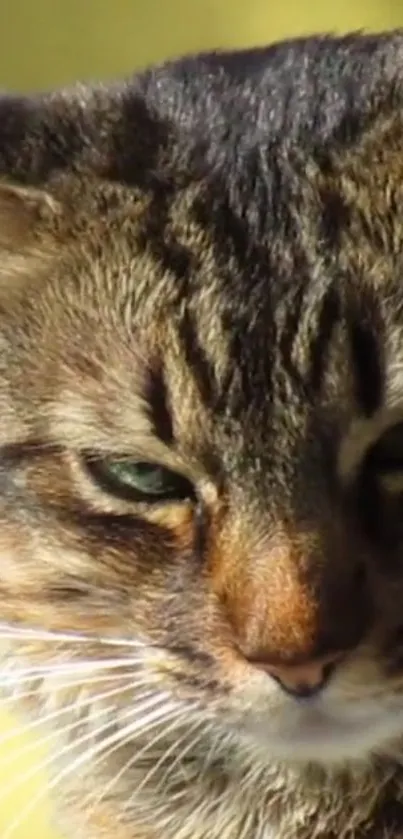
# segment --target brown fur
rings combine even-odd
[[[52,726],[56,735],[52,776],[58,821],[66,836],[86,839],[393,839],[403,837],[403,756],[402,567],[401,495],[381,484],[371,457],[390,426],[402,421],[403,121],[400,109],[376,114],[358,135],[318,150],[285,146],[272,149],[271,168],[284,174],[278,217],[273,214],[257,235],[253,201],[234,213],[232,230],[228,195],[207,178],[181,176],[164,192],[160,183],[129,183],[98,171],[94,165],[49,172],[41,185],[0,184],[0,615],[13,637],[0,633],[4,683],[23,711],[44,718],[56,708],[66,711]],[[158,463],[190,480],[198,496],[161,505],[124,500],[100,487],[85,467],[84,454]],[[296,667],[299,674],[319,659],[335,655],[337,664],[320,697],[301,701],[289,695],[261,667]],[[7,685],[6,676],[28,666],[51,669],[31,674],[28,698],[26,682]],[[114,681],[102,683],[109,658],[122,660],[111,672]],[[83,663],[93,662],[90,677],[76,684]],[[57,665],[78,665],[76,672],[57,672]],[[165,159],[170,173],[175,150]],[[54,632],[53,641],[37,633]]]

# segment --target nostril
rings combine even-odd
[[[321,679],[314,683],[301,682],[291,686],[290,684],[283,681],[278,675],[270,674],[274,680],[278,683],[287,694],[294,696],[297,698],[309,698],[321,692],[328,683],[335,668],[335,663],[328,663],[323,669]]]
[[[285,692],[298,698],[303,698],[310,697],[322,691],[329,681],[336,667],[342,656],[342,653],[325,656],[320,659],[309,661],[303,664],[295,665],[274,665],[269,662],[265,662],[261,660],[252,661],[253,664],[266,672],[272,679],[278,683]]]
[[[285,693],[298,699],[309,698],[321,692],[325,684],[321,683],[314,686],[303,683],[299,684],[294,687],[289,686],[284,684],[277,676],[271,676],[280,686]]]

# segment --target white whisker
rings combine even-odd
[[[14,678],[16,681],[20,682],[22,678],[37,678],[43,676],[55,674],[58,675],[73,672],[94,672],[98,670],[113,669],[123,667],[130,667],[144,661],[140,658],[123,657],[114,659],[99,659],[80,661],[70,661],[63,664],[50,664],[38,666],[22,667],[16,667],[11,670],[3,669],[2,678],[12,682]]]
[[[75,701],[56,710],[41,716],[21,726],[16,726],[0,738],[0,747],[15,737],[24,736],[56,719],[64,714],[79,710],[86,707],[92,703],[121,694],[125,691],[130,690],[139,686],[137,682],[131,682],[124,686],[116,687],[103,693],[92,695],[85,698],[80,697],[75,699]],[[114,677],[110,677],[109,681],[114,681]],[[82,683],[86,686],[86,682]]]
[[[148,772],[142,780],[140,784],[128,799],[124,807],[123,813],[127,812],[135,800],[141,790],[147,785],[158,770],[166,761],[181,745],[185,741],[190,733],[202,725],[199,719],[191,728],[186,731],[182,737],[171,743],[170,747],[163,752],[159,760],[153,764]],[[164,781],[171,770],[190,750],[200,739],[200,732],[198,736],[191,741],[187,748],[180,752],[164,774],[163,779]],[[157,792],[161,785],[162,781],[157,785]],[[203,734],[205,729],[203,725]]]
[[[228,738],[224,738],[222,732],[218,731],[214,737],[209,739],[211,742],[210,747],[204,758],[202,768],[200,774],[200,778],[203,779],[208,771],[210,766],[214,759],[214,755],[219,751],[218,745],[224,743],[222,742]]]
[[[64,735],[74,731],[77,728],[83,725],[83,719],[77,719],[62,726],[59,730],[54,730],[31,743],[26,744],[18,750],[13,751],[11,755],[7,755],[7,758],[0,763],[2,768],[6,767],[22,757],[24,757],[31,752],[35,752],[38,748],[42,748],[62,734]],[[108,710],[113,706],[107,706]],[[36,772],[35,768],[34,775]]]
[[[15,781],[2,788],[2,794],[0,798],[0,805],[4,798],[16,789],[21,782],[25,782],[39,772],[45,769],[54,762],[54,756],[50,755],[40,764],[30,769]],[[110,719],[99,727],[93,728],[75,741],[64,746],[59,750],[57,755],[58,759],[73,750],[78,746],[97,736],[112,725]],[[145,710],[158,704],[155,694],[151,690],[147,696],[154,698],[154,702],[147,701],[142,703],[137,707],[134,706],[120,716],[123,720],[126,717]],[[116,706],[110,705],[101,711],[104,713],[108,713],[114,710]],[[98,699],[95,695],[94,702]]]
[[[20,825],[24,818],[36,807],[39,802],[67,776],[77,769],[84,763],[92,758],[97,756],[102,750],[120,740],[123,746],[124,738],[128,735],[132,735],[140,729],[144,728],[144,722],[149,723],[155,721],[159,716],[161,720],[169,717],[169,712],[176,707],[172,702],[164,707],[159,709],[159,715],[155,710],[141,719],[137,720],[114,733],[101,742],[81,754],[69,765],[61,770],[47,787],[34,796],[18,817],[12,821],[3,835],[2,839],[10,839],[13,833]],[[69,751],[82,743],[85,738],[81,738],[64,751]],[[169,699],[169,694],[160,694],[157,698],[160,705],[162,699]],[[97,731],[92,731],[90,736],[103,731],[108,726],[103,726]],[[133,715],[137,709],[130,709]]]
[[[154,765],[148,774],[141,783],[137,791],[141,789],[152,777],[158,769],[161,764],[165,762],[167,756],[185,740],[186,740],[189,733],[198,729],[197,737],[193,738],[187,745],[185,744],[182,752],[178,753],[173,762],[168,766],[166,771],[159,783],[157,790],[172,771],[195,746],[200,742],[201,738],[206,733],[206,727],[204,723],[199,720],[198,722],[187,731],[185,736],[179,743],[175,743],[161,759],[158,763]]]
[[[3,763],[6,766],[10,764],[40,747],[43,748],[47,743],[51,743],[55,739],[60,739],[61,736],[65,736],[83,725],[83,720],[81,716],[80,718],[63,725],[56,730],[55,729],[31,743],[26,744],[19,749],[12,752]],[[112,692],[96,695],[95,701],[98,702],[112,695]],[[85,702],[81,703],[81,709],[91,704],[94,700],[93,696]],[[139,695],[139,699],[149,695],[149,692],[144,692]],[[77,703],[69,706],[68,710],[76,709]],[[43,718],[37,721],[40,726],[44,722]],[[106,711],[110,710],[114,707],[110,705],[106,707]]]
[[[179,708],[176,714],[170,714],[169,719],[171,724],[158,733],[154,738],[146,743],[142,748],[129,758],[123,766],[110,780],[98,795],[93,803],[89,812],[86,817],[89,818],[92,812],[94,812],[97,806],[105,797],[110,790],[117,784],[121,777],[141,759],[151,749],[159,742],[170,734],[177,726],[177,720],[183,717],[183,709]],[[117,749],[122,745],[119,742],[117,745],[113,745],[102,759],[107,759]],[[154,724],[147,729],[147,733],[155,727],[161,724],[159,719]]]
[[[138,639],[131,639],[123,637],[111,638],[105,636],[91,635],[85,635],[73,632],[65,632],[23,627],[0,623],[0,639],[44,641],[63,641],[83,643],[99,643],[114,646],[123,646],[143,648],[153,646],[148,642]]]
[[[109,675],[97,675],[93,677],[86,677],[77,679],[71,678],[67,681],[50,685],[52,694],[56,692],[82,686],[89,686],[112,681],[116,682],[117,677],[116,673]],[[6,696],[0,699],[0,703],[3,707],[13,703],[18,703],[30,697],[38,695],[38,688],[36,687],[28,691],[22,691],[10,696]],[[150,681],[144,678],[133,680],[134,672],[130,672],[118,674],[119,681],[129,679],[131,679],[135,685],[141,685]],[[16,689],[27,682],[29,683],[31,679],[26,678],[17,682],[12,686]]]
[[[0,798],[0,804],[12,793],[17,789],[20,784],[29,780],[39,773],[47,769],[54,761],[54,755],[48,755],[45,759],[31,768],[2,788],[2,794]],[[87,740],[111,726],[111,722],[108,717],[108,721],[101,726],[88,732],[78,739],[59,750],[57,754],[61,756],[66,752],[71,750],[82,742]],[[103,709],[103,713],[108,714],[113,710],[114,705],[108,705]],[[76,722],[82,725],[82,720]],[[76,723],[72,723],[73,729]],[[70,726],[66,726],[67,731]],[[63,728],[60,730],[63,732]]]

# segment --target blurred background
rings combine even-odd
[[[185,52],[214,47],[229,47],[258,44],[289,35],[324,30],[339,31],[358,28],[381,29],[403,25],[403,0],[252,0],[137,0],[0,0],[0,87],[27,90],[67,83],[77,78],[81,80],[125,74],[145,64]]]
[[[329,0],[319,3],[315,0],[181,0],[34,0],[0,0],[0,90],[27,91],[67,84],[75,80],[105,79],[126,74],[149,63],[200,49],[250,46],[292,35],[324,31],[340,32],[359,29],[377,30],[403,26],[403,0]],[[22,724],[3,710],[0,714],[0,839],[59,839],[50,828],[44,769],[38,772],[38,767],[46,761],[45,744],[27,733]]]

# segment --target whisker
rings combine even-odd
[[[40,747],[42,748],[53,740],[69,734],[84,724],[81,716],[79,719],[63,725],[57,730],[53,730],[31,743],[26,744],[19,749],[13,751],[11,755],[7,755],[7,759],[2,764],[6,766],[26,755]],[[96,696],[97,702],[113,695],[111,691]],[[89,705],[93,702],[93,698],[91,698],[81,704],[81,709]],[[150,694],[144,691],[138,698],[143,698]],[[39,725],[43,725],[44,719],[41,718],[37,721]],[[78,707],[74,704],[69,706],[68,710]],[[113,706],[110,705],[105,709],[109,712]]]
[[[188,734],[196,728],[201,727],[201,722],[199,719],[195,725],[185,732],[183,737],[173,742],[170,747],[163,753],[158,761],[152,766],[139,785],[126,802],[123,811],[124,814],[128,811],[136,799],[140,791],[147,785],[158,770],[166,761],[169,756],[187,739]],[[164,773],[163,780],[165,780],[169,771],[171,771],[172,766],[175,766],[178,762],[200,739],[200,733],[198,737],[193,739],[189,745],[174,761],[172,765],[168,767],[167,771]],[[157,791],[161,785],[162,781],[157,785]]]
[[[31,767],[16,779],[14,779],[4,787],[2,789],[2,794],[0,798],[0,805],[11,794],[17,790],[20,784],[28,781],[45,770],[54,762],[54,755],[47,755],[45,759]],[[76,745],[80,745],[82,741],[89,739],[95,734],[100,733],[108,728],[111,724],[109,717],[107,721],[94,731],[88,732],[77,739],[74,743],[70,743],[59,751],[57,755],[63,755],[65,751],[70,751]],[[107,705],[103,710],[104,714],[109,714],[113,709],[113,705]],[[77,725],[82,724],[82,719],[71,724],[72,730]],[[67,732],[70,730],[70,724],[64,728],[62,727],[60,733]]]
[[[144,721],[144,717],[142,721],[138,720],[131,724],[127,724],[124,728],[114,733],[101,742],[81,754],[69,765],[61,770],[47,787],[34,796],[17,818],[13,820],[3,835],[2,839],[10,839],[14,831],[19,827],[21,823],[32,811],[43,798],[50,792],[67,776],[77,769],[84,763],[97,755],[106,747],[120,740],[123,746],[124,739],[127,735],[131,735],[143,725]],[[159,710],[160,719],[169,718],[168,708],[176,708],[172,702],[167,706]],[[162,699],[169,698],[169,694],[161,694],[157,697],[160,705]],[[70,749],[82,744],[84,738],[80,738],[80,740],[71,745]],[[156,719],[156,710],[151,715],[151,721]],[[147,715],[146,720],[150,718],[150,714]],[[99,731],[105,730],[105,725]]]
[[[43,715],[39,715],[36,719],[28,722],[23,725],[14,727],[0,738],[0,747],[15,737],[24,736],[32,731],[45,725],[66,713],[83,708],[95,701],[102,700],[109,697],[119,695],[123,692],[140,686],[138,682],[129,682],[129,684],[124,686],[120,686],[100,694],[92,695],[84,699],[80,697],[71,703],[56,710]],[[108,681],[114,681],[114,677],[109,677]],[[83,682],[84,685],[87,686],[87,682]]]
[[[120,770],[114,775],[97,796],[91,807],[89,813],[85,816],[88,819],[102,800],[103,800],[109,791],[117,784],[121,777],[143,757],[159,742],[173,731],[177,726],[177,720],[183,717],[183,709],[179,708],[176,714],[173,714],[169,717],[171,725],[161,731],[150,741],[145,744],[142,748],[129,758]],[[122,745],[119,743],[112,746],[108,751],[106,755],[98,759],[106,759],[118,749]],[[155,724],[147,729],[147,733],[153,728],[160,725],[160,720],[157,720]]]
[[[70,661],[63,664],[50,664],[38,666],[22,667],[18,667],[8,670],[5,667],[2,672],[2,679],[6,678],[12,683],[13,677],[20,682],[23,677],[28,679],[55,674],[63,674],[72,672],[93,671],[132,666],[139,663],[144,662],[143,658],[122,657],[114,659],[99,659],[79,661]]]
[[[13,751],[11,755],[7,755],[7,759],[0,762],[0,766],[4,769],[4,763],[6,767],[16,761],[32,752],[37,750],[38,747],[42,748],[62,734],[64,735],[72,732],[84,724],[82,719],[74,720],[74,721],[64,725],[58,731],[54,730],[47,734],[38,738],[35,742],[26,744],[17,750]],[[107,706],[107,711],[113,707],[111,706]]]
[[[17,789],[19,784],[28,780],[45,769],[54,762],[54,756],[50,755],[37,766],[30,769],[17,779],[17,781],[13,781],[9,784],[2,788],[2,794],[0,798],[0,803],[12,792]],[[60,749],[57,756],[59,758],[68,753],[89,740],[98,735],[111,726],[111,722],[109,718],[107,722],[100,726],[87,731],[84,735],[73,742],[68,744]],[[150,691],[149,695],[155,699],[154,703],[146,702],[140,703],[140,708],[136,707],[131,708],[120,717],[123,718],[158,704],[154,693]],[[110,705],[102,711],[108,713],[114,710],[114,706]],[[94,704],[96,701],[96,697],[94,697]]]
[[[200,775],[201,778],[204,778],[212,762],[213,762],[214,756],[218,751],[218,745],[223,743],[223,735],[221,731],[219,731],[214,738],[211,738],[211,744],[209,749],[205,756],[203,762],[203,766]]]
[[[94,634],[89,635],[73,632],[65,632],[15,626],[11,624],[0,624],[0,639],[11,640],[22,640],[45,641],[63,641],[83,643],[99,643],[112,646],[127,646],[131,648],[136,647],[142,648],[155,646],[146,641],[136,638],[117,637],[111,638]]]
[[[191,750],[194,746],[200,742],[201,738],[206,732],[206,726],[202,721],[198,720],[195,726],[192,726],[180,743],[187,739],[188,734],[195,730],[199,729],[197,737],[193,738],[189,744],[177,755],[172,764],[169,765],[158,785],[157,790],[161,787],[161,785],[172,771],[183,759]],[[152,769],[145,778],[136,792],[140,790],[152,777],[158,769],[159,767],[179,744],[176,743],[160,760]],[[200,727],[202,730],[200,733]]]
[[[52,693],[77,687],[84,686],[88,686],[111,681],[116,682],[116,673],[109,675],[98,675],[90,678],[86,676],[77,680],[72,678],[67,681],[50,685]],[[19,692],[14,695],[0,698],[0,703],[3,707],[9,704],[19,702],[30,697],[38,695],[38,687],[31,690]],[[119,673],[118,680],[127,679],[133,679],[133,672]],[[20,682],[18,681],[14,684],[14,689],[18,689],[19,686],[31,681],[31,679],[25,678]],[[136,680],[135,684],[141,685],[146,682],[145,678]]]

